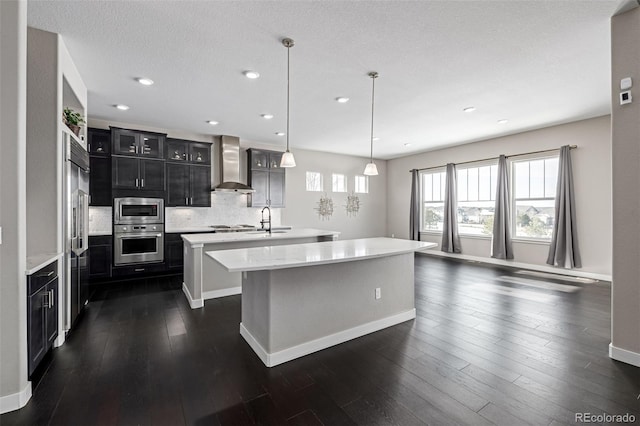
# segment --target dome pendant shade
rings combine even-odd
[[[368,163],[367,164],[364,171],[364,175],[370,176],[374,176],[378,175],[378,172],[376,164],[372,162]]]
[[[282,168],[288,168],[295,167],[296,165],[295,159],[293,155],[290,151],[286,151],[283,155],[281,159],[280,166]]]

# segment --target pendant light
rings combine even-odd
[[[296,165],[295,160],[293,155],[289,149],[289,138],[290,128],[289,124],[290,120],[289,116],[290,104],[290,84],[289,80],[290,72],[290,48],[294,46],[294,41],[289,38],[283,38],[282,43],[287,49],[287,107],[286,118],[287,122],[286,131],[286,152],[282,156],[280,164],[280,167],[285,168],[295,167]]]
[[[375,87],[375,80],[378,76],[378,72],[371,72],[367,75],[372,79],[372,96],[371,119],[371,123],[370,146],[370,162],[366,166],[364,171],[364,175],[370,176],[374,176],[378,175],[377,165],[373,161],[373,155],[374,121],[374,109]]]

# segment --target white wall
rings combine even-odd
[[[331,193],[332,173],[339,173],[348,175],[348,192],[354,189],[354,175],[362,175],[368,158],[325,153],[321,152],[292,149],[298,166],[287,170],[286,207],[282,212],[282,223],[296,227],[308,227],[339,231],[341,232],[340,239],[347,239],[380,236],[387,236],[387,161],[375,160],[380,175],[369,177],[369,194],[358,194],[360,201],[360,212],[354,217],[348,216],[345,209],[347,193]],[[319,172],[323,174],[325,192],[333,199],[334,212],[330,220],[322,220],[317,213],[318,202],[322,193],[306,191],[306,171]]]
[[[410,180],[409,170],[413,168],[425,168],[443,165],[450,162],[457,163],[495,157],[501,154],[514,155],[533,151],[558,148],[563,145],[577,145],[578,149],[571,151],[575,184],[579,243],[584,271],[610,276],[612,260],[611,196],[611,120],[609,116],[596,118],[453,147],[395,159],[388,162],[388,233],[404,238],[408,238],[409,226]],[[549,244],[514,242],[515,262],[537,265],[545,265]],[[490,238],[485,239],[461,237],[463,254],[490,258]],[[422,240],[440,243],[440,235],[422,234]]]
[[[27,379],[26,298],[26,199],[25,195],[26,153],[26,112],[27,8],[26,1],[6,1],[0,1],[0,50],[2,54],[0,73],[0,136],[2,151],[0,158],[0,225],[2,229],[2,243],[0,247],[0,333],[1,337],[0,354],[0,413],[19,408],[26,403],[30,395],[30,384]]]

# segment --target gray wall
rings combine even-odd
[[[612,245],[611,224],[611,155],[610,116],[596,118],[453,147],[395,159],[388,162],[388,233],[403,238],[408,238],[410,190],[410,169],[438,166],[451,162],[455,163],[485,159],[503,154],[512,155],[541,150],[558,148],[563,145],[572,144],[578,145],[578,149],[571,151],[575,183],[579,240],[583,264],[583,271],[607,275],[611,275],[611,249]],[[545,265],[548,249],[548,243],[536,243],[514,242],[515,261],[535,265]],[[489,258],[491,238],[461,237],[463,254]],[[422,240],[439,243],[441,235],[423,234]]]
[[[640,210],[640,89],[640,7],[612,18],[612,147],[613,179],[613,238],[615,242],[613,249],[612,320],[612,346],[634,352],[640,356],[640,224],[638,217]],[[634,84],[633,90],[634,102],[623,106],[619,105],[620,79],[631,76]]]
[[[25,197],[26,127],[26,68],[27,6],[26,1],[7,1],[0,1],[0,50],[2,54],[0,77],[0,136],[2,151],[0,158],[0,226],[2,226],[2,243],[0,247],[0,332],[2,344],[0,346],[0,398],[23,391],[28,386],[27,377],[26,320],[26,285],[25,280],[26,258],[26,201]]]

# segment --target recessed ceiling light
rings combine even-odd
[[[404,146],[407,147],[411,146],[413,144],[409,143],[404,143]]]
[[[501,119],[497,121],[499,125],[500,124],[507,124],[508,122],[508,120],[506,119]]]
[[[141,84],[147,86],[153,85],[154,83],[154,81],[148,78],[137,78],[136,80]]]
[[[286,134],[283,132],[276,132],[275,134],[278,136],[283,136]]]
[[[218,125],[219,123],[219,122],[212,120],[208,120],[207,123],[213,126]]]
[[[467,107],[462,110],[467,113],[473,112],[477,109],[475,107],[471,106],[469,107]]]
[[[345,97],[337,97],[335,100],[340,103],[347,103],[349,100],[349,98]]]
[[[114,106],[116,107],[116,108],[120,110],[123,110],[124,111],[129,109],[129,106],[122,104],[118,104]]]
[[[260,74],[258,72],[250,70],[246,70],[248,71],[244,71],[243,73],[247,78],[251,79],[255,79],[259,78]]]
[[[271,114],[261,114],[261,117],[267,120],[269,120],[273,118],[274,116]]]
[[[378,137],[375,137],[374,136],[373,141],[377,141],[381,138]]]

